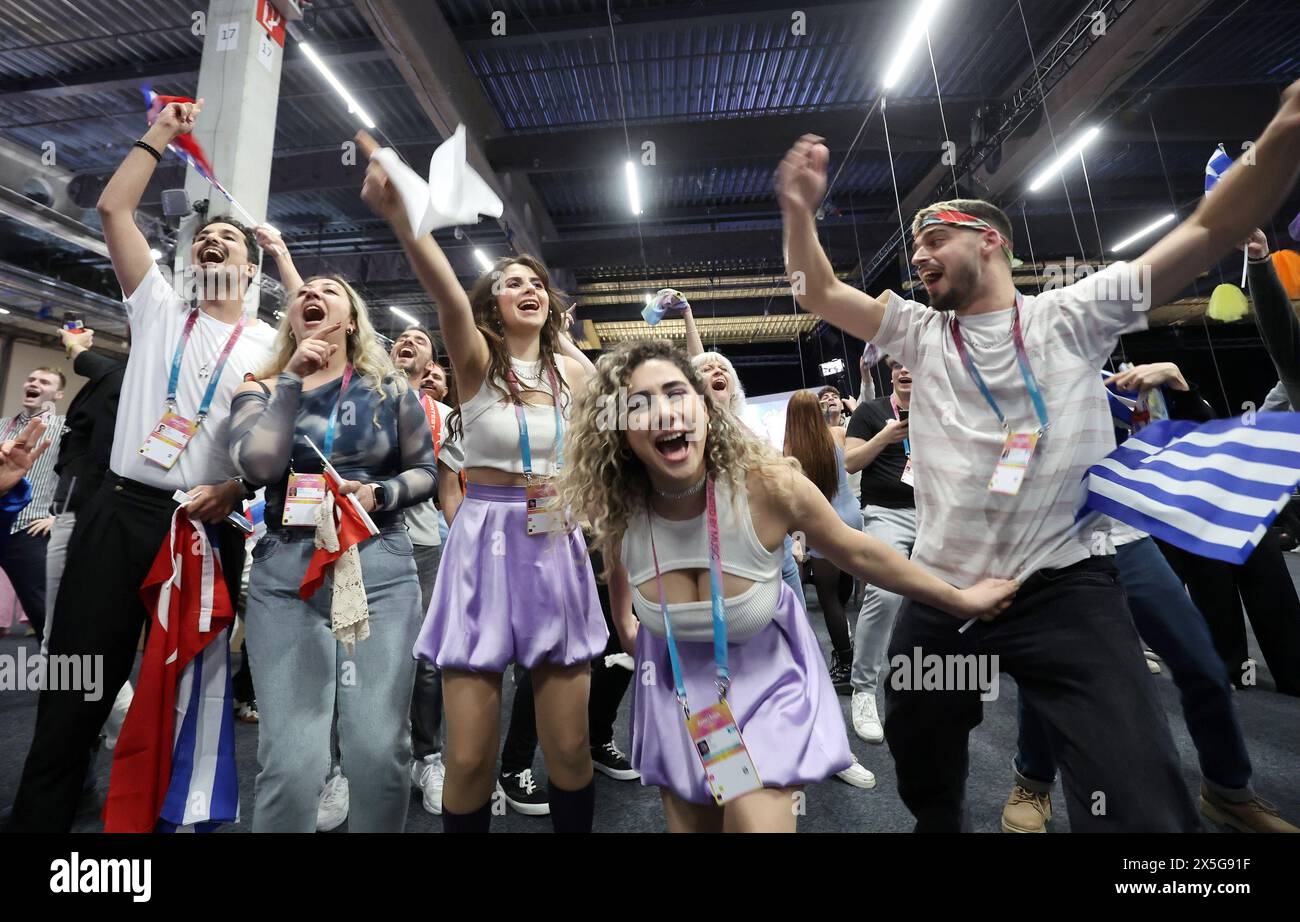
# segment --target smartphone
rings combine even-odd
[[[84,329],[84,323],[77,315],[69,313],[65,313],[63,327],[67,331],[78,332]]]
[[[905,408],[899,408],[899,417],[898,417],[900,421],[907,421],[909,414],[909,410]]]

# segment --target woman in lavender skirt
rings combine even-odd
[[[846,525],[793,459],[783,459],[720,406],[687,356],[661,339],[622,344],[602,358],[576,407],[559,485],[561,502],[592,522],[594,541],[607,560],[613,619],[624,649],[634,650],[637,662],[632,721],[632,761],[646,784],[659,787],[670,831],[795,831],[794,793],[848,767],[852,761],[842,716],[815,637],[790,587],[780,579],[784,535],[796,529],[841,569],[961,617],[991,617],[1009,604],[1017,584],[989,579],[961,592],[871,537]],[[719,701],[717,630],[713,623],[707,498],[715,497],[727,673],[725,698],[761,784],[719,806],[687,726],[669,653],[664,609],[675,638],[689,710],[696,714]],[[608,411],[614,400],[627,409],[615,427]]]
[[[391,224],[419,279],[437,305],[440,329],[455,372],[461,403],[447,422],[464,450],[467,491],[446,540],[431,603],[413,652],[442,670],[447,733],[442,818],[445,832],[489,831],[499,738],[502,674],[512,662],[532,670],[539,740],[546,760],[552,823],[557,832],[591,831],[594,791],[587,727],[591,660],[603,653],[608,636],[581,529],[540,513],[534,501],[564,463],[564,420],[574,399],[582,392],[591,364],[564,334],[565,307],[540,261],[526,255],[502,258],[466,292],[433,236],[414,237],[404,206],[381,165],[371,161],[362,197]]]

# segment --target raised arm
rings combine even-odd
[[[412,234],[405,205],[382,165],[371,159],[362,190],[362,199],[389,223],[412,265],[418,279],[435,303],[439,318],[439,327],[463,393],[476,393],[486,373],[489,357],[487,343],[475,324],[470,301],[445,255],[431,235],[417,239]],[[368,158],[379,149],[374,139],[363,130],[356,135],[358,146]]]
[[[303,284],[303,280],[294,263],[286,245],[278,231],[268,224],[260,224],[255,229],[257,242],[264,252],[270,254],[275,260],[281,283],[285,290],[286,303]]]
[[[1297,318],[1289,297],[1268,254],[1267,239],[1261,230],[1255,229],[1247,245],[1249,292],[1254,309],[1255,320],[1261,337],[1277,371],[1287,397],[1293,407],[1300,406],[1300,322]]]
[[[706,351],[698,332],[693,316],[693,312],[688,303],[683,312],[686,334],[686,345],[688,354],[692,359]]]
[[[154,264],[148,242],[135,223],[135,212],[159,161],[146,150],[133,146],[104,189],[96,206],[115,273],[124,294],[130,298]],[[161,157],[170,143],[178,136],[191,132],[204,102],[201,98],[194,104],[173,103],[164,108],[141,140]]]
[[[868,342],[875,337],[885,313],[886,303],[846,284],[837,278],[831,264],[817,239],[814,214],[826,193],[829,152],[819,136],[803,135],[784,157],[776,173],[776,190],[783,217],[785,267],[799,306],[846,332]]]
[[[1172,299],[1200,273],[1218,261],[1257,227],[1272,217],[1294,188],[1300,169],[1300,81],[1283,91],[1281,107],[1250,152],[1251,163],[1244,156],[1231,167],[1215,187],[1213,193],[1203,198],[1193,214],[1131,263],[1137,272],[1150,271],[1151,306],[1158,306]]]
[[[888,420],[884,428],[867,440],[855,437],[847,437],[845,443],[845,466],[847,473],[852,474],[862,470],[873,462],[888,445],[899,443],[909,435],[908,421]]]

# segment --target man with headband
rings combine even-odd
[[[913,220],[913,263],[930,299],[930,308],[889,293],[877,299],[840,281],[817,241],[814,214],[826,192],[829,152],[818,137],[805,136],[788,152],[775,177],[785,227],[787,273],[801,279],[799,305],[903,361],[915,380],[910,418],[918,528],[913,560],[962,587],[989,576],[1019,579],[1018,598],[1004,614],[966,629],[939,611],[909,600],[899,615],[888,658],[904,678],[918,655],[988,656],[1016,679],[1020,695],[1042,716],[1063,769],[1071,829],[1078,831],[1184,831],[1199,825],[1111,557],[1090,557],[1091,522],[1074,523],[1084,497],[1081,475],[1115,446],[1105,396],[1098,373],[1121,334],[1147,326],[1140,305],[1165,303],[1275,211],[1300,173],[1300,83],[1285,91],[1282,110],[1256,142],[1254,165],[1232,168],[1194,214],[1131,263],[1116,263],[1076,284],[1034,296],[1018,294],[1012,282],[1011,225],[999,208],[977,199],[944,202],[924,208]],[[955,831],[965,827],[968,734],[982,719],[980,690],[920,689],[891,677],[886,692],[885,734],[896,763],[901,797],[917,819],[917,831]]]

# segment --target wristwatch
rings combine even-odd
[[[254,498],[256,494],[255,488],[251,487],[242,476],[237,476],[230,479],[239,485],[244,491],[245,498],[250,500]]]
[[[386,494],[382,483],[371,483],[370,485],[373,491],[374,509],[379,510],[384,508],[386,504]]]

